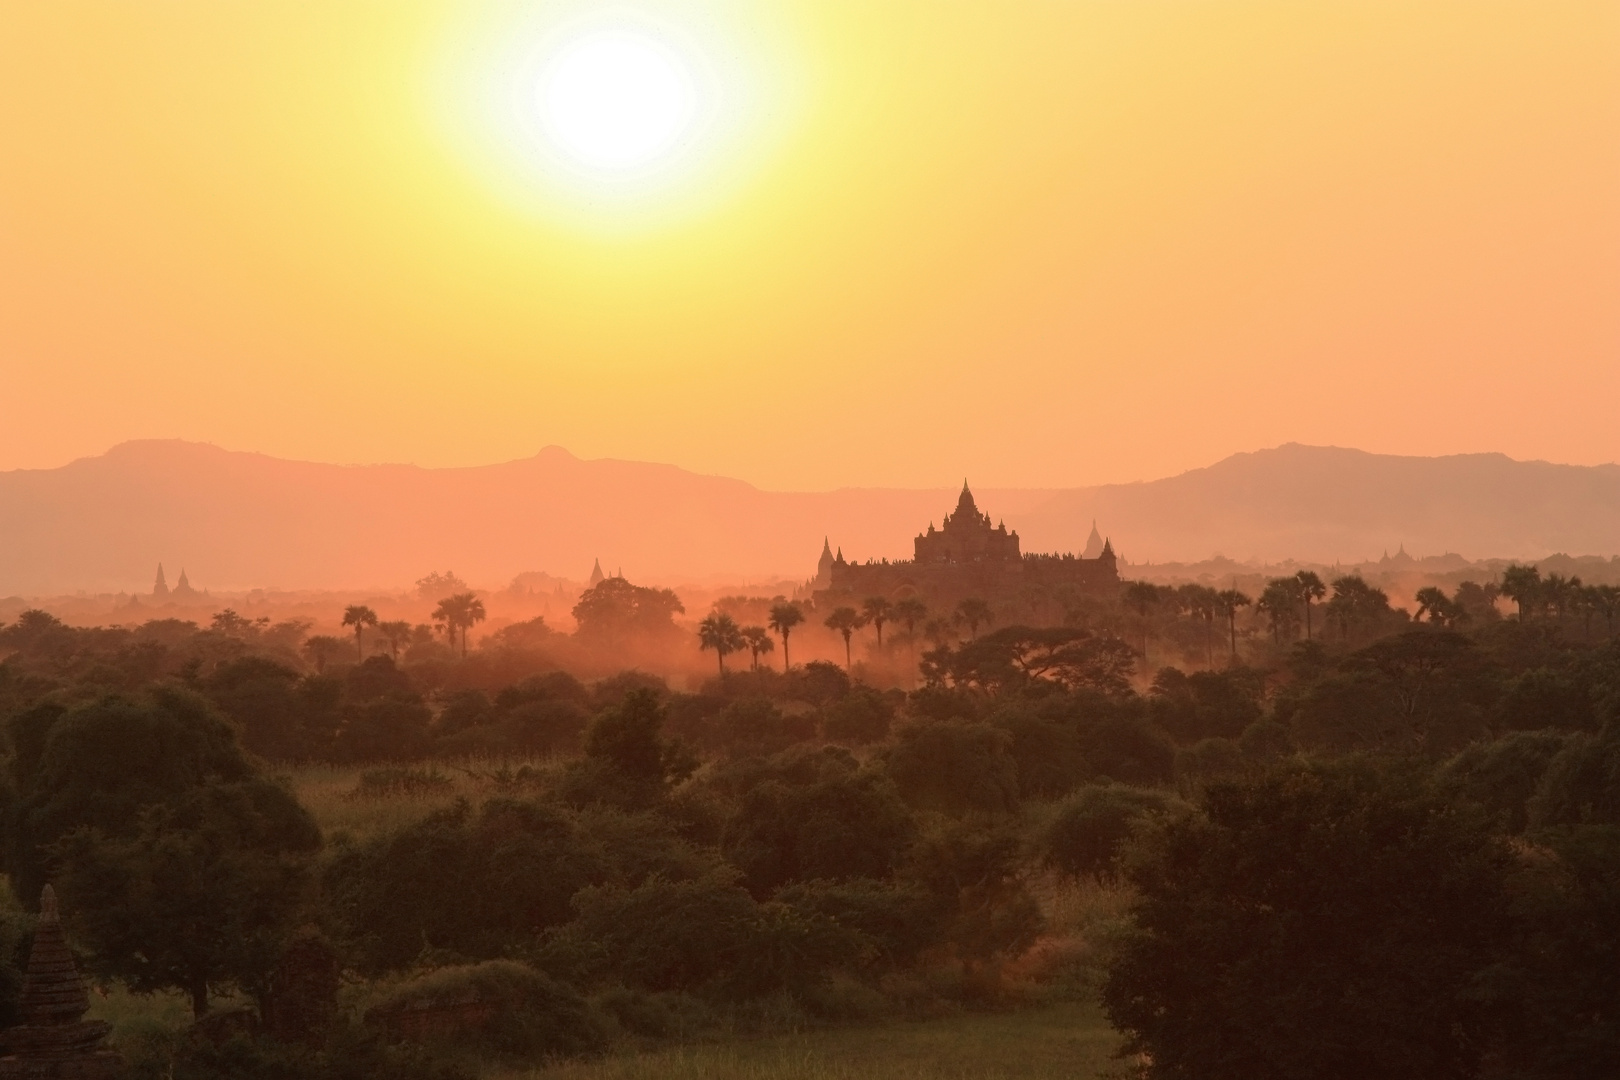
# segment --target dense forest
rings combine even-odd
[[[620,1043],[1020,1005],[1067,995],[1099,999],[1122,1038],[1123,1069],[1154,1078],[1610,1077],[1620,1074],[1620,658],[1613,591],[1513,567],[1499,581],[1421,593],[1413,615],[1358,578],[1278,577],[1253,599],[1235,590],[1128,583],[1118,601],[1054,609],[972,606],[934,615],[881,600],[835,611],[764,599],[722,604],[691,634],[674,625],[675,595],[611,578],[581,598],[575,635],[518,623],[468,647],[479,598],[448,596],[433,628],[383,623],[360,604],[344,612],[348,640],[219,612],[208,626],[168,619],[131,627],[74,628],[37,609],[0,628],[0,712],[5,742],[3,855],[12,893],[0,916],[0,1023],[14,1023],[39,895],[51,882],[82,967],[100,986],[185,999],[195,1025],[124,1031],[118,1046],[141,1077],[464,1076],[488,1062],[595,1054]],[[588,646],[593,659],[675,647],[715,653],[712,678],[684,691],[632,667],[604,676],[566,662]],[[889,637],[881,663],[787,663],[799,624]],[[1236,613],[1248,607],[1266,621],[1240,645]]]

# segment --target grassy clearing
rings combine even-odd
[[[1114,1057],[1120,1041],[1093,1004],[1067,1003],[1009,1013],[971,1015],[821,1031],[612,1056],[597,1061],[564,1063],[542,1068],[492,1074],[499,1080],[789,1080],[1034,1080],[1045,1077],[1084,1080],[1122,1075],[1121,1062]]]
[[[461,761],[436,761],[417,764],[409,768],[447,781],[430,789],[371,798],[362,793],[362,775],[379,770],[379,766],[300,765],[283,767],[275,770],[290,783],[299,801],[308,809],[328,838],[342,832],[360,838],[406,826],[463,799],[475,806],[490,797],[523,793],[523,786],[515,782],[518,772],[526,767],[535,771],[547,769],[555,763],[550,759],[488,761],[477,759]]]

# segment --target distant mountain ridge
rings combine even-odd
[[[811,576],[824,535],[850,559],[909,557],[912,536],[954,506],[954,489],[844,489],[826,492],[769,492],[740,481],[652,463],[579,459],[557,446],[517,461],[467,468],[430,469],[404,465],[349,466],[293,461],[180,441],[138,441],[53,469],[0,472],[0,595],[148,589],[160,560],[173,578],[184,567],[199,589],[400,587],[433,569],[450,569],[479,585],[495,586],[526,570],[583,579],[595,558],[637,580],[662,582]],[[1393,551],[1535,558],[1555,553],[1620,554],[1620,465],[1578,466],[1516,461],[1498,453],[1410,458],[1288,443],[1156,481],[1075,489],[977,489],[979,506],[1021,533],[1024,551],[1080,551],[1094,518],[1127,562],[1197,560],[1218,553],[1240,559],[1354,561]]]

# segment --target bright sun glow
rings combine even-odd
[[[800,112],[796,64],[773,19],[758,13],[743,22],[721,17],[724,8],[685,0],[636,0],[611,4],[598,0],[499,0],[485,18],[471,18],[448,40],[442,76],[434,91],[447,134],[495,192],[526,214],[584,227],[593,233],[637,234],[706,212],[737,192],[794,131]]]
[[[679,56],[651,37],[634,32],[614,31],[596,33],[566,45],[542,76],[536,97],[545,131],[564,153],[587,168],[613,173],[641,169],[678,150],[683,137],[691,131],[697,112],[697,97],[692,78]]]

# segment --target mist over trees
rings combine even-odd
[[[1297,572],[1252,583],[1125,583],[1118,596],[982,597],[938,612],[916,596],[819,606],[814,598],[724,596],[695,618],[675,593],[606,577],[572,603],[572,634],[534,616],[473,636],[491,601],[444,573],[418,601],[439,620],[384,619],[372,602],[333,605],[330,633],[222,609],[204,625],[171,619],[124,627],[74,627],[35,609],[0,627],[6,871],[23,907],[51,880],[88,973],[135,990],[179,993],[198,1017],[244,1006],[260,1026],[229,1066],[195,1048],[161,1051],[178,1076],[303,1075],[399,1075],[456,1061],[363,1039],[458,1001],[477,1001],[483,1021],[455,1029],[464,1053],[587,1054],[618,1038],[673,1038],[672,1008],[716,1029],[749,1021],[762,999],[818,1024],[935,1009],[1013,1008],[1061,994],[1100,999],[1148,1077],[1610,1076],[1620,1065],[1613,1013],[1620,946],[1620,657],[1610,587],[1517,565],[1497,579],[1423,586],[1404,608],[1362,575]],[[319,1034],[275,1035],[297,963],[365,989],[364,1015],[320,1005]],[[20,957],[0,958],[0,1014],[15,1007]],[[690,673],[684,689],[639,667],[674,658]]]

